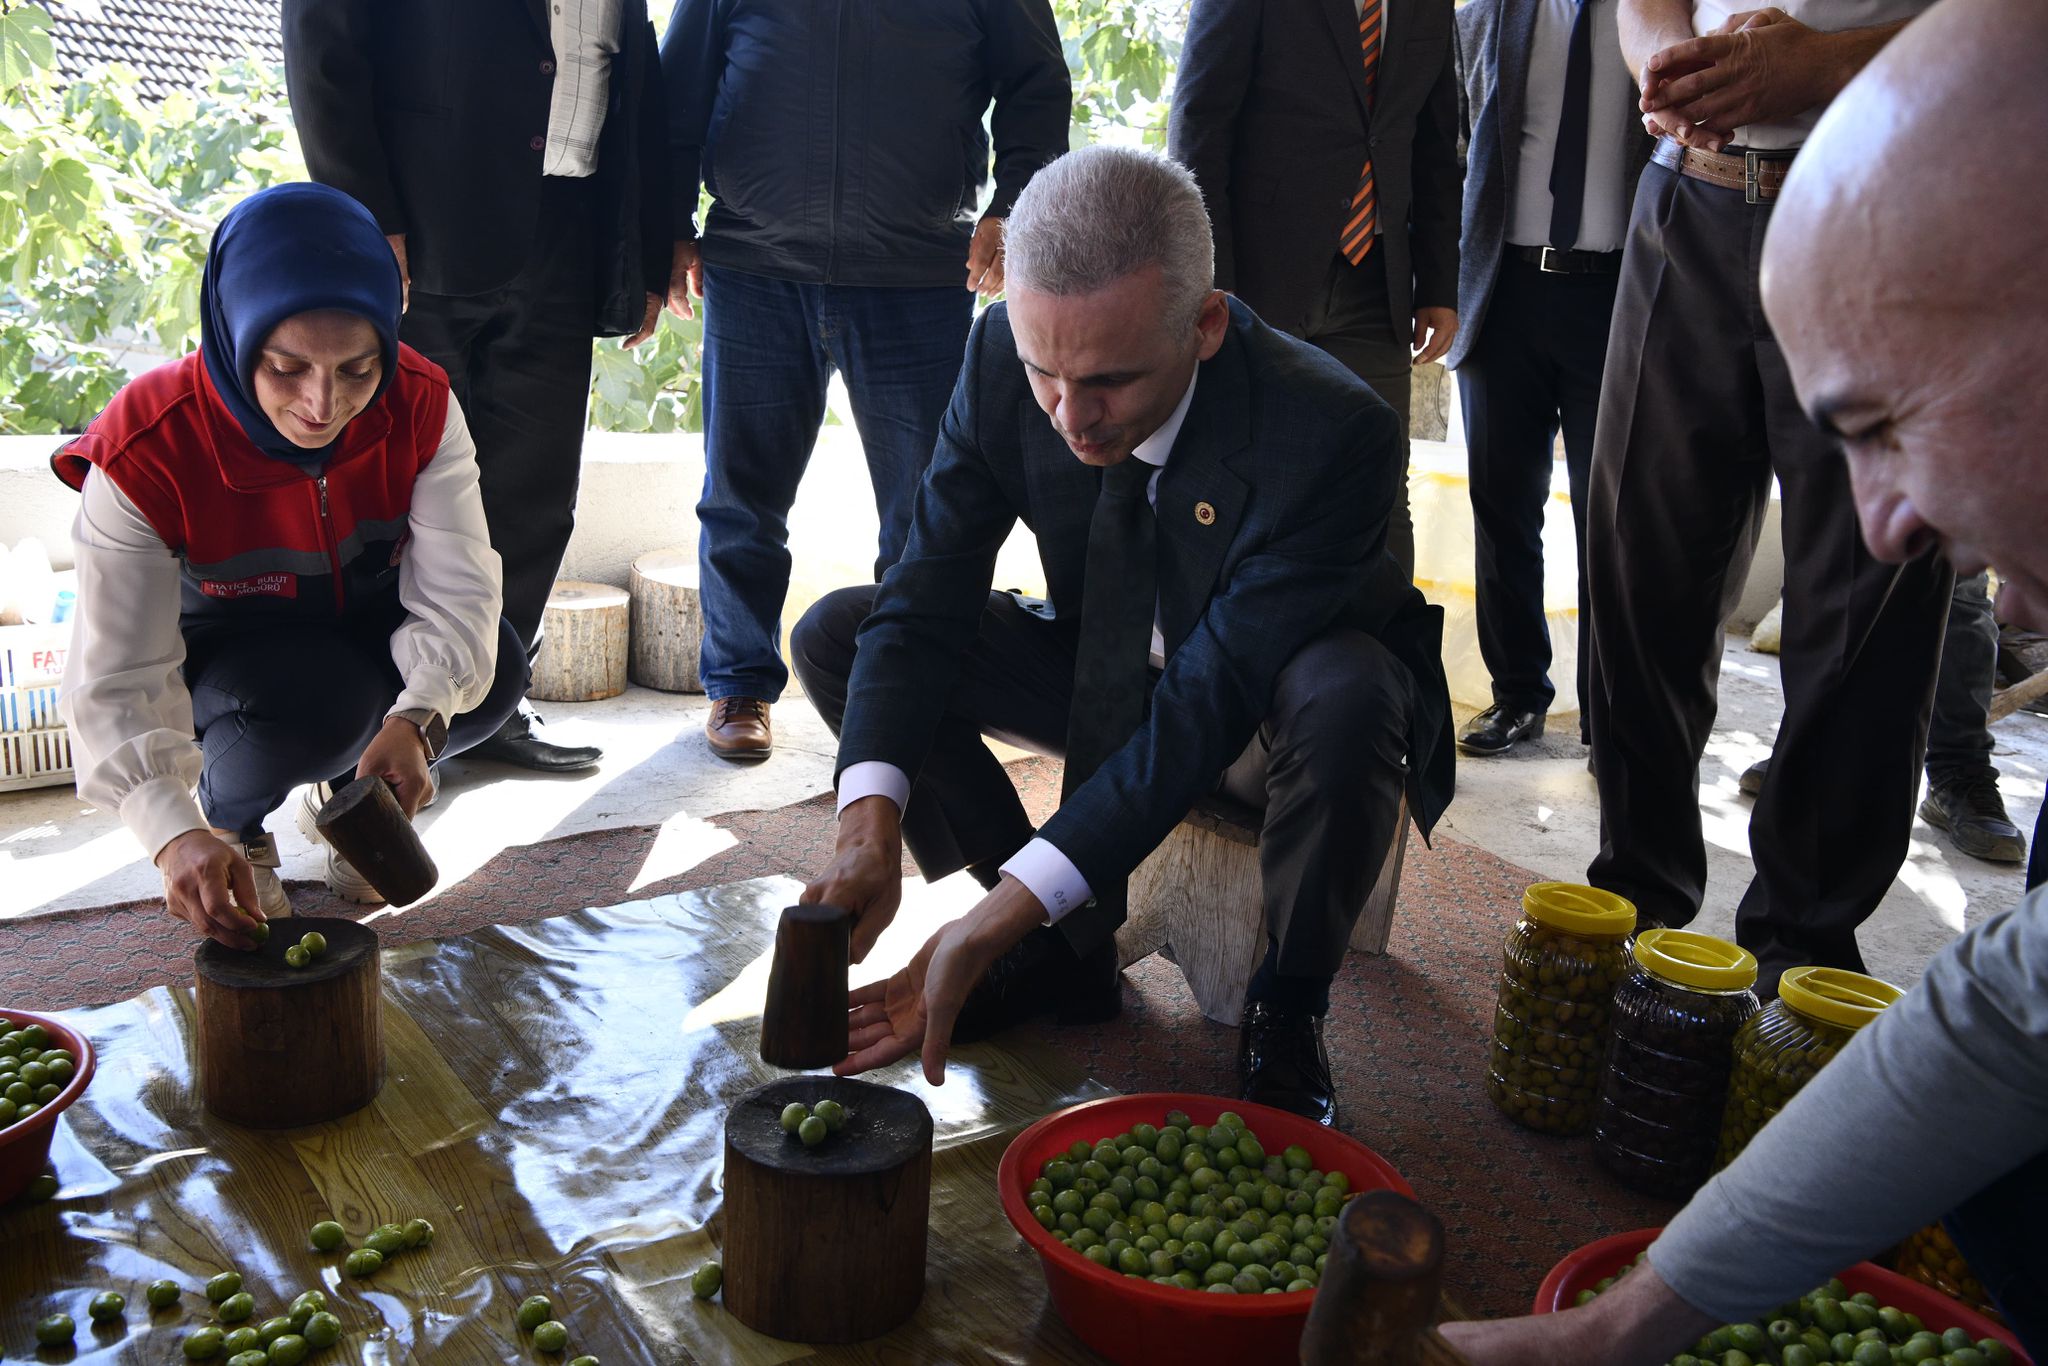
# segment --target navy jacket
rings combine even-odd
[[[1389,407],[1331,358],[1268,327],[1235,299],[1225,344],[1203,367],[1180,437],[1157,486],[1160,619],[1168,658],[1139,731],[1063,804],[1041,831],[1095,887],[1121,880],[1163,839],[1239,755],[1266,714],[1280,669],[1312,638],[1336,624],[1351,625],[1375,635],[1414,675],[1409,741],[1409,808],[1425,836],[1452,796],[1452,749],[1448,696],[1440,659],[1441,610],[1425,602],[1385,553],[1386,524],[1400,471],[1399,423]],[[977,321],[935,456],[921,487],[906,554],[887,574],[860,635],[838,755],[839,767],[876,759],[918,772],[988,599],[997,551],[1020,517],[1035,533],[1057,623],[1078,633],[1089,525],[1101,477],[1068,450],[1032,397],[1002,304]],[[1212,506],[1213,522],[1197,520],[1197,502]]]
[[[1459,329],[1445,363],[1454,368],[1462,363],[1478,339],[1502,259],[1509,210],[1514,201],[1529,58],[1537,8],[1535,0],[1471,0],[1456,13],[1456,32],[1468,147],[1465,179],[1458,294]],[[1592,117],[1627,123],[1628,161],[1621,171],[1632,189],[1655,144],[1642,127],[1631,89],[1629,102],[1592,112]],[[1590,3],[1615,3],[1619,0],[1586,0]]]
[[[857,285],[926,286],[964,284],[968,245],[990,169],[991,140],[982,123],[991,101],[996,190],[986,213],[1002,218],[1035,171],[1066,150],[1072,87],[1048,0],[679,0],[660,46],[668,97],[673,215],[680,238],[699,237],[706,263],[779,279]],[[701,235],[696,226],[700,181],[713,198]]]

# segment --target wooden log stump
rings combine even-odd
[[[630,607],[627,591],[610,585],[559,579],[553,587],[544,615],[542,644],[533,663],[529,697],[545,701],[594,701],[619,695],[627,686]]]
[[[794,1070],[827,1067],[846,1058],[848,1046],[848,974],[851,915],[838,908],[811,903],[785,907],[779,922],[762,1020],[760,1050],[763,1060],[777,1067]]]
[[[1438,1309],[1443,1251],[1443,1230],[1439,1220],[1414,1201],[1393,1191],[1374,1190],[1347,1202],[1331,1235],[1328,1260],[1302,1336],[1300,1360],[1304,1366],[1415,1366],[1419,1363],[1457,1362],[1461,1358],[1432,1329]]]
[[[741,1098],[728,1115],[725,1132],[723,1306],[750,1327],[773,1338],[805,1343],[845,1343],[874,1338],[895,1329],[917,1309],[924,1287],[933,1130],[930,1114],[919,1098],[890,1088],[829,1076],[802,1076],[770,1083]],[[846,1125],[816,1148],[807,1148],[780,1126],[781,1109],[794,1100],[812,1105],[828,1097],[847,1107]]]
[[[375,932],[355,922],[335,918],[285,917],[271,921],[269,939],[254,951],[242,952],[208,940],[196,952],[197,1068],[203,1104],[216,1117],[251,1128],[280,1129],[319,1123],[354,1112],[376,1097],[384,1081],[385,1055],[382,1029],[380,952]],[[290,968],[283,955],[309,931],[319,931],[327,939],[327,950],[303,968]]]
[[[704,629],[698,585],[698,562],[693,549],[668,548],[643,554],[632,563],[629,580],[630,612],[630,679],[635,683],[665,691],[702,693],[698,664]]]
[[[1210,797],[1196,807],[1131,875],[1127,884],[1128,919],[1116,934],[1120,969],[1157,950],[1179,965],[1204,1016],[1232,1026],[1241,1019],[1244,991],[1265,952],[1266,935],[1259,853],[1262,813],[1221,797]],[[1410,827],[1404,798],[1399,809],[1399,833],[1384,856],[1378,876],[1355,923],[1348,947],[1375,954],[1386,952]]]
[[[348,784],[330,798],[317,813],[314,822],[322,838],[353,866],[391,906],[405,906],[425,896],[438,881],[438,870],[390,786],[378,776],[365,776]]]

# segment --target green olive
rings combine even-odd
[[[804,1120],[810,1117],[810,1108],[800,1102],[791,1102],[784,1107],[780,1113],[780,1123],[785,1132],[795,1134]]]
[[[18,1108],[15,1101],[0,1095],[0,1128],[10,1124],[17,1118]]]
[[[424,1218],[413,1218],[406,1223],[403,1230],[406,1247],[410,1249],[430,1245],[433,1240],[435,1232],[434,1226]]]
[[[274,1316],[262,1322],[257,1328],[257,1341],[260,1346],[267,1347],[277,1339],[295,1331],[291,1319],[287,1316]]]
[[[548,1320],[537,1326],[533,1332],[533,1341],[536,1348],[544,1352],[557,1353],[565,1349],[568,1339],[568,1331],[565,1325],[555,1320]]]
[[[183,1354],[189,1359],[200,1360],[209,1359],[221,1353],[224,1334],[218,1327],[204,1327],[185,1337],[182,1343]]]
[[[48,1316],[37,1323],[34,1331],[38,1343],[45,1346],[56,1346],[72,1342],[75,1335],[75,1323],[71,1316],[61,1313]]]
[[[387,1224],[378,1226],[363,1240],[363,1247],[377,1252],[382,1257],[387,1259],[406,1249],[409,1245],[403,1228]]]
[[[600,1366],[598,1359],[590,1355],[581,1355],[571,1360],[566,1366]]]
[[[295,969],[303,969],[311,962],[311,956],[302,945],[294,945],[286,949],[284,956],[287,965]]]
[[[239,1292],[220,1302],[217,1311],[217,1316],[222,1322],[235,1323],[248,1319],[254,1313],[254,1296],[246,1292]]]
[[[61,1092],[61,1088],[56,1082],[48,1082],[38,1088],[35,1099],[39,1106],[47,1104],[57,1099]]]
[[[48,1066],[39,1061],[28,1063],[20,1068],[19,1075],[20,1083],[26,1085],[32,1089],[41,1087],[50,1081],[50,1075]]]
[[[348,1275],[360,1279],[368,1278],[376,1273],[382,1266],[385,1258],[372,1247],[361,1247],[350,1252],[344,1262],[344,1268]]]
[[[40,1051],[48,1046],[50,1036],[41,1024],[30,1024],[20,1031],[23,1046]]]
[[[814,1114],[805,1118],[798,1127],[798,1137],[806,1147],[814,1147],[824,1142],[829,1133],[829,1127],[824,1119]]]
[[[310,956],[318,957],[325,953],[328,946],[326,938],[321,932],[313,931],[306,933],[299,942],[299,946],[305,949]]]
[[[256,945],[260,946],[267,942],[271,932],[267,921],[258,917],[251,917],[252,922],[246,932]]]
[[[530,1331],[552,1318],[552,1306],[547,1296],[535,1295],[528,1298],[521,1303],[516,1314],[516,1320],[520,1329]]]
[[[824,1122],[832,1132],[841,1131],[847,1116],[846,1108],[837,1101],[827,1099],[819,1102],[814,1109],[813,1113]]]
[[[177,1303],[181,1295],[180,1287],[173,1281],[166,1279],[159,1279],[149,1284],[145,1291],[145,1300],[152,1309],[167,1308]]]
[[[341,1335],[342,1327],[340,1320],[332,1313],[322,1310],[312,1314],[301,1328],[302,1335],[310,1346],[316,1349],[325,1349],[338,1341]]]
[[[268,1366],[299,1366],[308,1356],[310,1349],[307,1339],[295,1334],[287,1334],[269,1344],[267,1356]]]
[[[61,1086],[68,1084],[76,1074],[76,1067],[74,1062],[61,1057],[43,1064],[47,1069],[51,1082]]]
[[[245,1348],[235,1352],[228,1358],[226,1366],[267,1366],[269,1359],[268,1354],[260,1348]]]
[[[722,1284],[722,1264],[716,1261],[710,1261],[700,1266],[692,1276],[691,1283],[693,1293],[696,1298],[702,1300],[709,1300],[718,1294]]]
[[[325,1252],[334,1250],[342,1245],[345,1240],[345,1231],[339,1223],[331,1220],[324,1220],[312,1225],[309,1234],[310,1242],[315,1249]]]
[[[19,1104],[33,1100],[34,1088],[18,1080],[8,1082],[0,1096]]]
[[[205,1296],[211,1302],[218,1305],[242,1290],[243,1280],[239,1272],[225,1271],[210,1278],[205,1287]]]
[[[222,1342],[222,1350],[231,1356],[253,1351],[261,1355],[262,1345],[257,1328],[245,1324],[227,1332]]]
[[[89,1317],[96,1322],[119,1320],[125,1315],[126,1298],[117,1292],[107,1291],[95,1296],[90,1303],[88,1309]]]

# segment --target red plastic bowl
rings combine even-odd
[[[1865,1261],[1841,1272],[1839,1277],[1851,1293],[1869,1292],[1882,1303],[1919,1317],[1927,1329],[1938,1333],[1952,1327],[1962,1327],[1976,1340],[1992,1337],[2010,1347],[2019,1366],[2032,1366],[2032,1361],[2011,1332],[1988,1321],[1980,1314],[1930,1287]],[[1616,1275],[1663,1231],[1655,1228],[1617,1234],[1586,1245],[1565,1256],[1547,1275],[1538,1292],[1533,1313],[1546,1314],[1571,1307],[1581,1291],[1593,1288],[1599,1280]]]
[[[1180,1093],[1151,1093],[1087,1102],[1052,1114],[1027,1128],[1009,1145],[1000,1162],[998,1180],[1004,1212],[1028,1244],[1039,1253],[1052,1302],[1076,1334],[1093,1350],[1121,1366],[1146,1366],[1167,1360],[1182,1366],[1294,1366],[1313,1291],[1277,1295],[1227,1296],[1164,1287],[1102,1268],[1069,1249],[1032,1217],[1025,1196],[1045,1163],[1080,1138],[1093,1142],[1143,1123],[1159,1124],[1168,1111],[1183,1110],[1195,1123],[1210,1124],[1226,1109],[1239,1113],[1270,1153],[1298,1144],[1309,1152],[1319,1171],[1343,1170],[1355,1191],[1385,1188],[1413,1197],[1412,1189],[1393,1167],[1364,1144],[1288,1112],[1223,1098]]]
[[[46,1167],[58,1115],[81,1095],[95,1072],[96,1057],[90,1041],[82,1034],[51,1018],[23,1011],[0,1008],[0,1016],[12,1022],[10,1030],[38,1023],[47,1031],[56,1046],[71,1051],[77,1060],[75,1073],[57,1097],[27,1118],[0,1129],[0,1205],[17,1198]]]

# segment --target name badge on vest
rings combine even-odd
[[[298,574],[286,572],[274,572],[232,581],[204,580],[199,586],[202,593],[208,597],[231,600],[255,596],[271,596],[294,599],[298,596]]]

